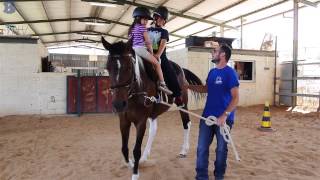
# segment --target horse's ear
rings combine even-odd
[[[126,48],[130,51],[132,51],[132,48],[133,42],[131,38],[126,42]]]
[[[133,42],[131,38],[129,39],[128,40],[126,44],[128,48],[131,48],[133,44]]]
[[[110,50],[111,46],[111,44],[106,41],[102,35],[101,37],[101,41],[103,45],[106,50]]]

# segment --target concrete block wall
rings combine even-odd
[[[237,60],[246,61],[254,61],[254,81],[240,81],[240,98],[239,105],[244,106],[254,105],[259,104],[264,104],[267,100],[271,104],[273,103],[274,79],[274,72],[275,68],[274,57],[266,56],[261,56],[243,55],[235,54],[232,56],[232,60],[237,61]]]
[[[38,50],[41,57],[45,57],[49,55],[49,53],[46,47],[41,43],[39,43],[38,46]]]
[[[66,84],[66,76],[72,74],[56,73],[34,73],[27,75],[18,75],[14,76],[12,75],[0,76],[0,82],[2,82],[0,88],[0,96],[2,97],[0,103],[0,116],[9,115],[37,114],[66,114],[66,93],[67,89]]]
[[[184,68],[188,66],[188,60],[187,62],[188,56],[188,51],[185,47],[184,49],[181,49],[169,52],[168,54],[167,52],[168,59],[172,60],[173,61],[179,65]]]
[[[0,41],[0,73],[3,74],[27,74],[40,72],[41,66],[41,57],[39,53],[39,48],[38,44],[20,43],[1,43]]]
[[[2,40],[0,36],[0,112],[0,116],[11,115],[36,114],[66,114],[66,76],[72,74],[50,73],[40,73],[41,63],[41,59],[46,53],[45,48],[34,41],[23,38],[21,39],[13,39],[11,38]]]
[[[188,69],[197,75],[201,80],[203,84],[205,84],[210,67],[210,60],[211,54],[208,52],[198,52],[188,51],[188,64],[187,69]],[[199,99],[195,99],[195,98],[191,92],[189,90],[189,102],[188,104],[189,108],[193,110],[198,109],[203,109],[205,106],[206,97]]]
[[[273,102],[273,90],[274,85],[273,80],[275,67],[274,52],[257,51],[245,50],[234,50],[231,59],[231,65],[233,61],[250,61],[254,62],[254,81],[240,81],[240,99],[239,106],[248,106],[252,105],[263,104],[268,100],[271,105]],[[204,84],[211,67],[211,56],[210,49],[194,48],[185,48],[180,50],[169,52],[168,55],[173,60],[180,65],[190,70],[198,76]],[[206,98],[200,101],[193,98],[189,91],[189,105],[188,103],[190,109],[200,109],[204,108]],[[180,57],[185,57],[182,63]],[[186,52],[186,55],[182,54]]]
[[[173,61],[180,65],[180,66],[189,70],[196,74],[201,80],[204,84],[205,82],[209,68],[209,58],[210,53],[208,52],[200,52],[202,53],[189,51],[188,48],[185,48],[169,52],[168,54],[168,58]],[[188,101],[188,106],[190,110],[200,109],[204,108],[205,102],[205,98],[203,99],[196,99],[190,91],[189,92],[188,97],[189,103]]]

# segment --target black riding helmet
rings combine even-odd
[[[159,6],[158,9],[157,7],[153,13],[153,16],[157,15],[164,19],[166,21],[167,21],[169,14],[169,13],[167,8],[163,6]]]
[[[150,12],[147,8],[143,7],[138,7],[134,9],[133,13],[132,17],[133,15],[133,18],[141,17],[146,18],[150,20],[154,19],[151,17],[151,13]]]

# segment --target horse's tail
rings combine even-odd
[[[199,77],[197,77],[194,73],[187,69],[183,68],[182,68],[186,79],[189,84],[192,85],[203,85],[203,84]]]
[[[203,85],[203,84],[199,77],[189,70],[184,68],[183,69],[182,67],[185,78],[190,85]],[[199,93],[191,90],[192,93],[194,97],[198,100],[203,98],[207,95],[203,93]]]

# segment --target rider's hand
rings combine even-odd
[[[159,61],[160,57],[158,54],[154,54],[153,56]]]

